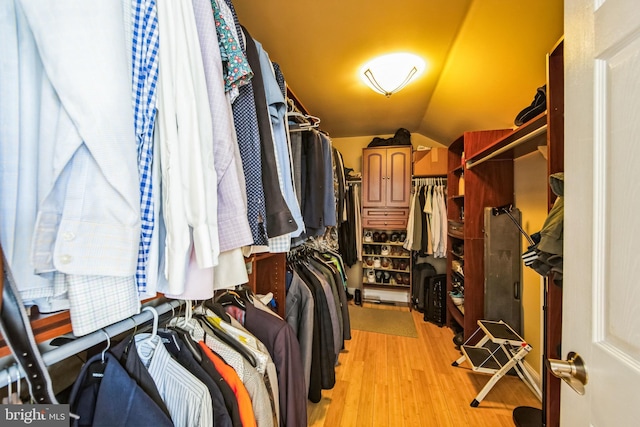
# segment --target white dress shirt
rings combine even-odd
[[[217,178],[215,169],[211,115],[208,102],[205,77],[191,0],[158,0],[158,20],[161,37],[159,58],[158,105],[157,128],[161,146],[161,156],[163,207],[164,220],[167,233],[166,240],[165,269],[169,287],[160,291],[176,295],[183,293],[191,245],[195,250],[198,268],[214,267],[218,262],[219,248],[217,224]]]
[[[7,57],[3,56],[0,79],[3,92],[2,117],[7,106],[16,102],[16,93],[9,92],[5,104],[4,87],[19,87],[16,125],[1,130],[2,162],[8,146],[7,162],[16,161],[14,168],[2,172],[2,229],[9,228],[2,236],[2,244],[8,248],[9,264],[24,299],[61,297],[69,286],[79,286],[70,298],[90,296],[95,302],[97,323],[83,324],[85,318],[73,308],[79,300],[71,301],[72,325],[76,334],[82,334],[130,316],[138,311],[139,301],[130,299],[140,230],[139,197],[134,134],[122,2],[42,2],[34,0],[21,0],[14,2],[3,2],[2,27],[9,37]],[[93,287],[100,287],[109,297],[101,299],[91,297]],[[111,308],[120,303],[119,311]]]

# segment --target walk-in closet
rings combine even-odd
[[[547,0],[508,2],[496,0],[311,2],[228,0],[121,0],[71,1],[7,0],[0,2],[0,420],[0,425],[62,426],[299,427],[485,427],[632,426],[640,415],[634,390],[640,380],[637,306],[634,211],[638,210],[635,124],[640,20],[634,0]]]

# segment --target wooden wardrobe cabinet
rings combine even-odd
[[[412,146],[388,146],[388,147],[363,148],[363,160],[362,213],[363,227],[368,227],[382,229],[406,228],[409,210],[411,190]]]

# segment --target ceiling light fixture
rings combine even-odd
[[[413,79],[423,72],[425,67],[425,62],[419,57],[415,55],[407,53],[394,53],[375,58],[364,65],[361,70],[361,78],[365,84],[375,91],[388,97],[404,88]]]

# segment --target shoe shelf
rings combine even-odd
[[[406,237],[406,230],[386,230],[365,228],[362,245],[363,259],[362,263],[363,273],[363,287],[369,287],[403,289],[411,289],[411,252],[402,246]]]

